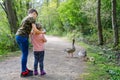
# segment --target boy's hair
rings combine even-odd
[[[36,9],[34,9],[32,8],[28,10],[28,14],[35,12],[38,16],[38,13]]]
[[[42,25],[39,23],[35,23],[38,30],[41,30],[42,29]]]

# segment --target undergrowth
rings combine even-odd
[[[118,61],[116,61],[116,52],[110,49],[105,49],[99,46],[95,46],[87,45],[83,43],[80,44],[80,45],[85,47],[87,51],[88,55],[88,57],[94,57],[95,59],[95,63],[93,64],[94,63],[89,61],[88,60],[87,65],[88,66],[86,72],[79,76],[84,80],[120,80],[120,67],[119,69],[120,65],[119,66]]]

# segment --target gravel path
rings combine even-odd
[[[46,44],[45,57],[44,66],[45,64],[45,70],[47,73],[47,75],[43,76],[37,75],[39,76],[34,76],[25,78],[21,78],[20,75],[20,56],[16,57],[10,57],[10,58],[5,60],[5,61],[0,62],[0,80],[82,80],[78,78],[80,77],[80,76],[83,72],[84,74],[85,67],[86,69],[85,63],[81,61],[77,54],[79,50],[80,46],[74,45],[76,46],[76,50],[74,54],[74,57],[72,58],[67,58],[67,53],[64,53],[64,49],[67,48],[71,47],[71,43],[67,41],[65,41],[65,40],[58,37],[48,36],[46,36],[46,37],[48,41]],[[32,50],[30,50],[29,53],[28,63],[28,67],[31,69],[33,69],[33,62],[34,60]]]

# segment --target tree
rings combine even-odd
[[[57,8],[58,8],[60,4],[60,0],[57,0]]]
[[[98,43],[101,45],[103,45],[103,36],[102,31],[101,18],[101,12],[100,14],[101,10],[100,11],[101,7],[101,0],[98,0],[98,4],[97,13],[97,19],[98,31]]]
[[[13,0],[4,0],[4,5],[3,3],[4,7],[3,5],[2,7],[6,13],[10,26],[11,34],[15,34],[18,27],[18,20],[16,12],[14,7]]]
[[[116,15],[116,0],[111,0],[112,2],[112,26],[113,30],[114,42],[114,46],[117,46],[119,42],[118,27],[117,28]]]
[[[11,45],[9,46],[12,52],[13,51],[16,49],[16,43],[14,38],[16,37],[14,37],[17,30],[21,21],[23,18],[27,13],[27,10],[32,6],[30,4],[31,0],[27,0],[23,1],[19,0],[1,0],[0,3],[1,8],[2,7],[6,14],[6,16],[8,20],[9,24],[8,22],[10,29],[9,31],[12,33],[8,35],[11,35],[7,38],[9,38],[11,42]]]
[[[49,5],[49,0],[46,0],[47,4],[47,8]]]
[[[3,3],[0,3],[7,16],[7,18],[9,23],[10,29],[12,36],[10,38],[13,42],[13,44],[11,46],[11,51],[15,51],[14,50],[16,46],[16,43],[14,37],[15,32],[16,33],[18,26],[18,20],[16,12],[14,5],[13,0],[4,0]]]

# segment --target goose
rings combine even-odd
[[[85,61],[89,60],[88,59],[87,55],[87,51],[82,47],[81,46],[79,53],[78,51],[78,56],[79,56]]]
[[[80,50],[78,54],[80,57],[86,57],[87,56],[87,52],[84,50]]]
[[[68,48],[64,50],[64,51],[68,53],[69,57],[71,57],[69,56],[73,57],[73,54],[75,51],[76,50],[74,45],[75,41],[75,39],[73,39],[72,46],[72,48]]]

